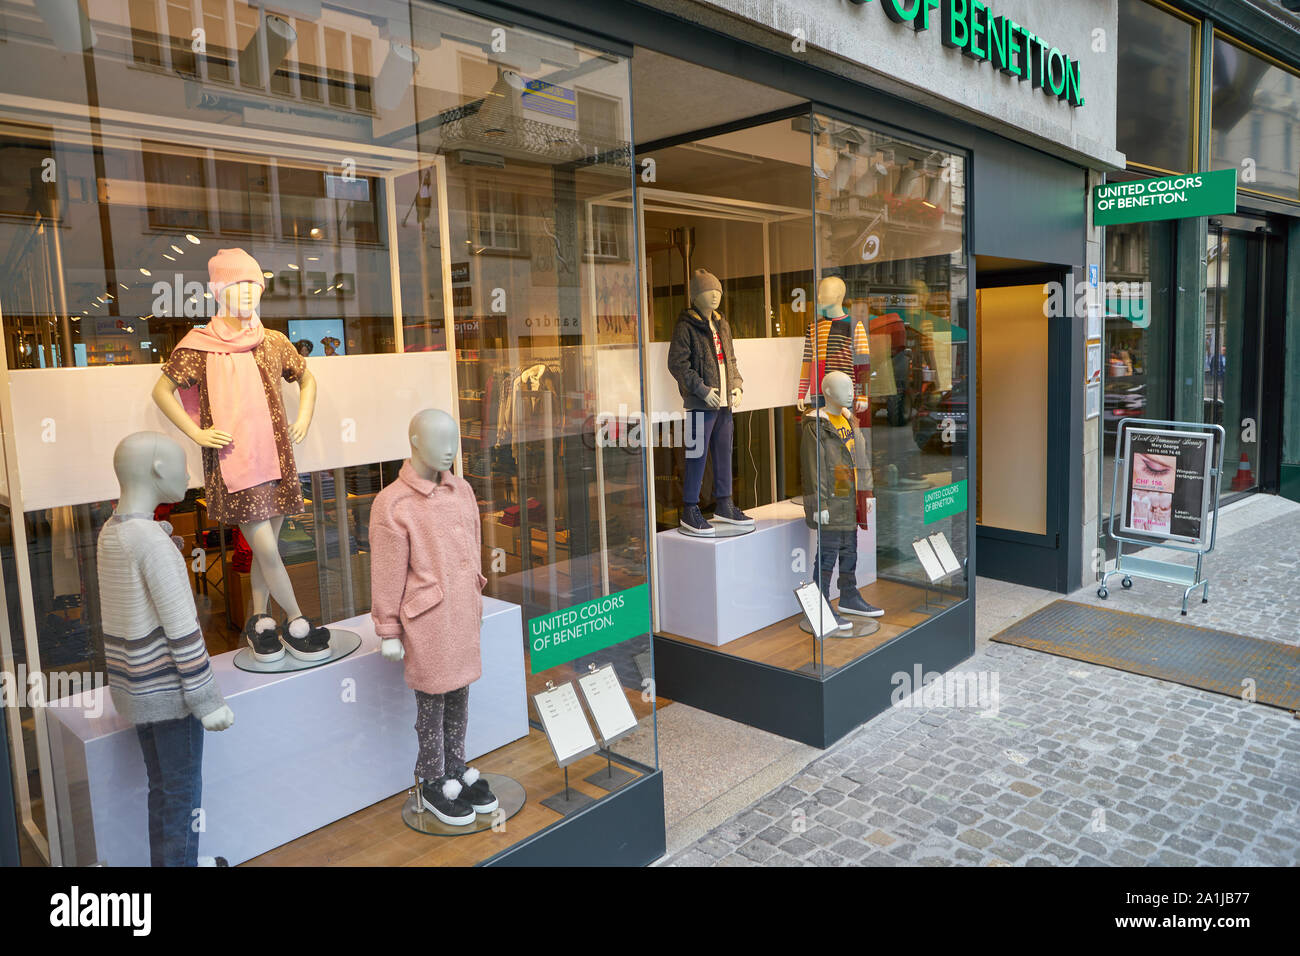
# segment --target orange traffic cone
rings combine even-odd
[[[1230,485],[1232,491],[1246,491],[1256,484],[1247,454],[1243,451],[1241,455],[1239,466],[1235,476]]]

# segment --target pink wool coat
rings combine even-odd
[[[383,488],[373,503],[369,527],[372,573],[372,621],[379,638],[401,638],[405,651],[404,666],[406,683],[414,690],[440,695],[466,686],[481,677],[480,634],[483,608],[482,589],[487,580],[481,573],[481,529],[477,502],[469,483],[447,471],[439,484],[419,477],[407,460],[401,467],[398,480]]]

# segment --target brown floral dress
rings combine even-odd
[[[227,491],[220,467],[217,449],[206,448],[202,450],[207,508],[210,518],[218,523],[235,524],[300,512],[304,506],[287,419],[280,391],[280,380],[297,383],[306,369],[306,360],[281,332],[267,329],[262,342],[253,351],[269,409],[282,478],[236,492]],[[177,347],[162,368],[163,373],[181,389],[198,386],[200,405],[200,428],[210,428],[213,424],[206,375],[207,352]]]

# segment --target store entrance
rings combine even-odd
[[[1069,290],[1067,271],[1044,264],[979,256],[977,260],[976,324],[977,440],[978,479],[975,504],[980,575],[1053,590],[1066,590],[1063,544],[1064,475],[1068,465],[1067,395],[1062,387],[1069,374],[1069,317],[1050,317],[1049,282]]]

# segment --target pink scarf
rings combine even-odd
[[[213,318],[205,328],[191,329],[177,346],[207,353],[206,381],[213,426],[232,435],[234,439],[217,453],[226,490],[233,493],[282,478],[270,410],[253,351],[263,340],[265,331],[258,318],[254,316],[242,324],[239,331],[232,331],[223,319]],[[197,389],[186,389],[181,392],[182,403],[192,419],[201,426]]]

